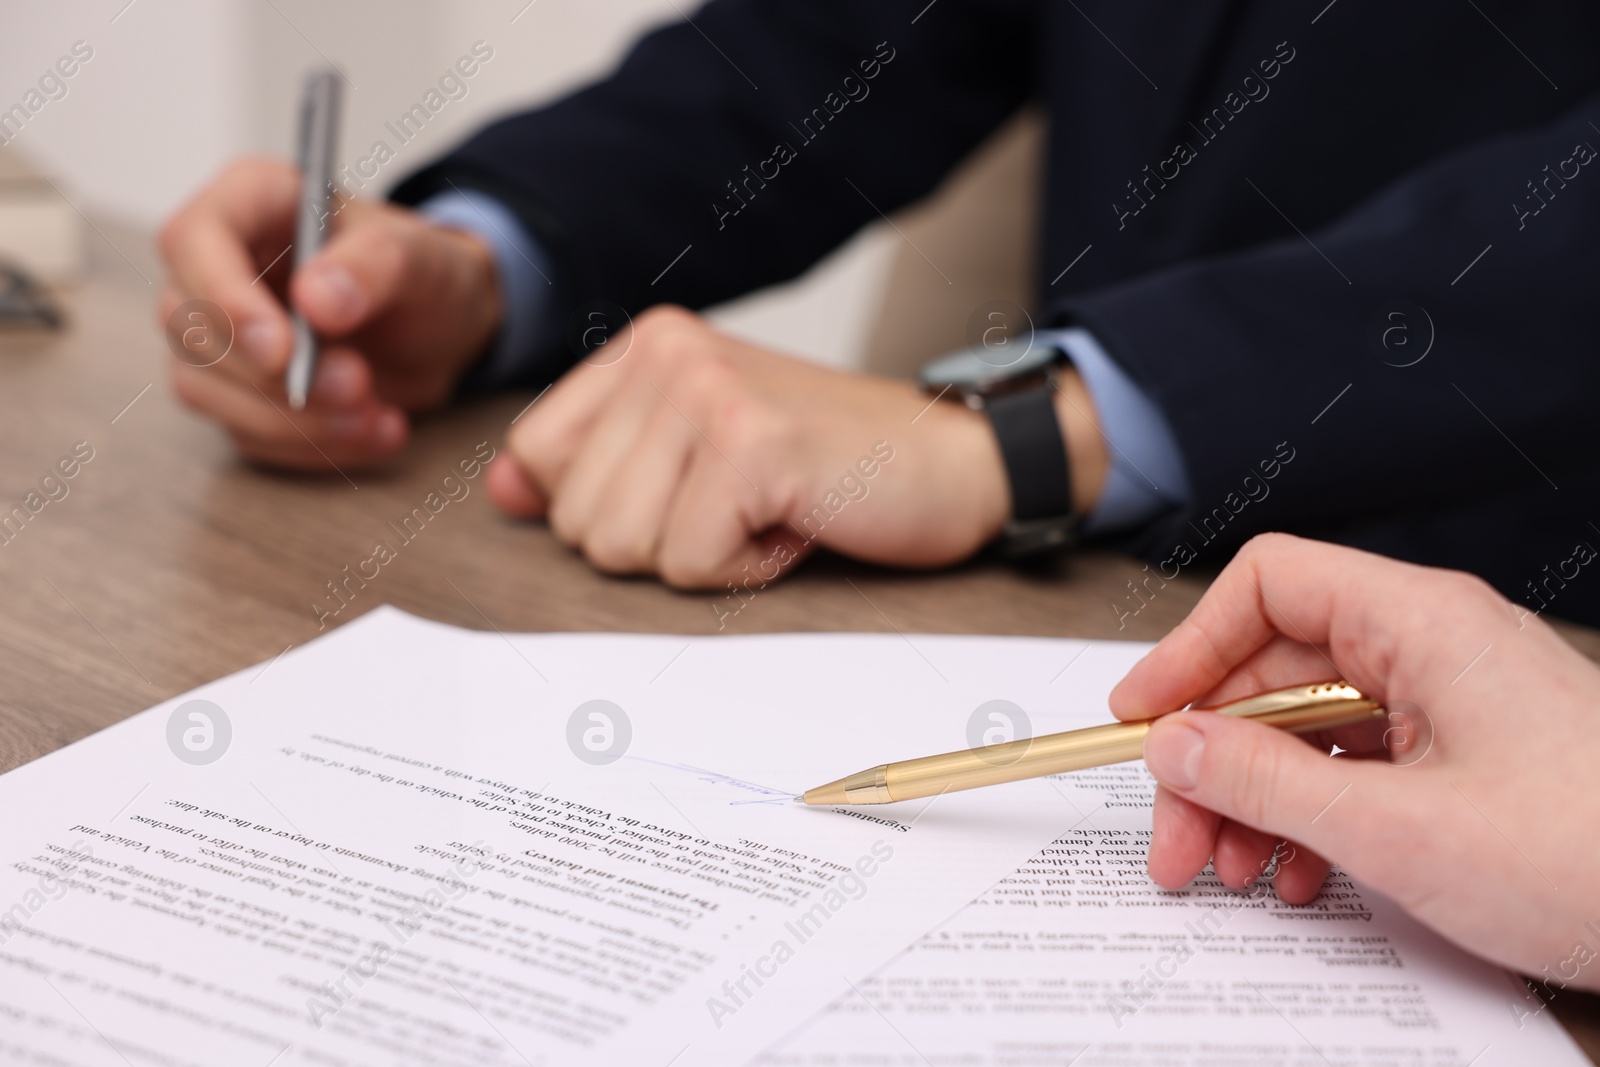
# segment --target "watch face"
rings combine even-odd
[[[978,394],[989,392],[998,385],[1039,374],[1060,360],[1060,352],[1052,345],[1039,343],[1017,352],[978,347],[963,350],[932,361],[924,366],[919,373],[919,381],[923,388],[937,390],[947,387]]]

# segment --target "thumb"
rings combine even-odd
[[[1306,845],[1334,862],[1350,862],[1353,850],[1374,847],[1373,824],[1388,824],[1387,818],[1372,819],[1371,813],[1392,811],[1396,781],[1392,769],[1369,761],[1330,756],[1284,730],[1230,716],[1201,711],[1175,713],[1156,720],[1144,741],[1144,758],[1153,776],[1166,788],[1197,805],[1252,828]]]
[[[357,216],[338,229],[312,260],[294,274],[290,287],[291,299],[317,333],[327,336],[343,336],[361,328],[396,299],[413,266],[414,244],[399,228],[382,224],[384,220]],[[364,205],[347,204],[344,211],[359,212]]]

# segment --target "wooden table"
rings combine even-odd
[[[80,440],[94,449],[93,460],[0,551],[0,772],[15,767],[202,683],[274,656],[319,634],[316,604],[333,607],[326,584],[369,555],[391,520],[397,522],[484,440],[495,448],[527,397],[505,397],[452,411],[421,426],[402,463],[388,472],[287,478],[238,463],[222,433],[180,409],[167,388],[164,343],[152,312],[160,271],[146,238],[107,227],[118,251],[96,238],[96,269],[70,300],[72,328],[62,336],[0,338],[0,508],[9,510]],[[1205,587],[1201,578],[1181,576],[1121,629],[1111,608],[1142,565],[1107,553],[1084,553],[1047,572],[1026,574],[987,561],[931,575],[898,574],[825,557],[760,595],[727,624],[727,632],[834,631],[975,632],[1093,638],[1156,639],[1183,617]],[[449,505],[331,621],[344,622],[382,602],[460,626],[518,631],[620,630],[706,634],[717,632],[716,596],[676,594],[654,582],[597,576],[539,526],[508,522],[493,511],[479,479],[466,499]],[[1600,1062],[1600,998],[1568,992],[1552,1006],[1596,1062]],[[1600,660],[1600,633],[1569,628],[1573,643]]]

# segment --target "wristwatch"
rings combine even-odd
[[[1011,492],[1012,512],[997,545],[1005,555],[1016,558],[1074,544],[1082,516],[1073,508],[1071,480],[1062,429],[1055,411],[1054,398],[1059,370],[1070,363],[1065,353],[1055,346],[1037,345],[1018,358],[979,346],[960,351],[925,364],[918,375],[922,390],[937,397],[953,394],[969,407],[986,413],[999,445]]]

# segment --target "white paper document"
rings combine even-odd
[[[1104,695],[1139,649],[1055,641],[850,635],[714,638],[474,633],[381,609],[269,664],[219,680],[0,778],[0,916],[0,1058],[88,1064],[742,1064],[1052,840],[1070,814],[1048,782],[949,797],[890,813],[812,809],[791,800],[802,789],[895,755],[965,746],[974,709],[995,698],[1064,718],[1104,717]]]
[[[1106,721],[1105,694],[1147,646],[1012,638],[829,634],[714,638],[473,633],[381,608],[318,641],[160,705],[0,779],[0,1062],[87,1065],[507,1065],[825,1063],[1409,1064],[1479,1063],[1583,1063],[1547,1015],[1516,1025],[1509,979],[1447,947],[1370,893],[1343,882],[1309,910],[1201,886],[1177,895],[1154,890],[1142,872],[1150,783],[1137,764],[847,813],[793,804],[793,793],[880,761]]]

